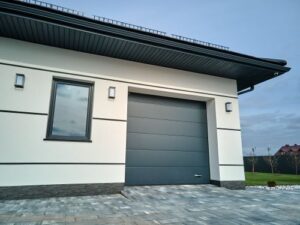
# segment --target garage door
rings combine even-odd
[[[126,158],[126,172],[125,181],[126,185],[150,185],[173,184],[196,184],[209,183],[209,167],[206,108],[206,104],[202,102],[190,101],[178,99],[136,94],[129,94],[128,111],[127,145]]]

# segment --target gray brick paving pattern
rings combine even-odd
[[[231,224],[266,224],[279,225],[300,224],[300,189],[296,190],[278,190],[272,191],[255,189],[239,190],[229,190],[209,185],[182,185],[178,186],[160,186],[126,187],[123,194],[111,195],[74,197],[40,199],[30,200],[20,200],[0,201],[0,225],[22,225],[83,224],[89,225],[98,224],[111,224],[122,225],[136,224],[140,225],[155,224],[170,224],[174,225],[183,224],[220,224],[224,225]]]

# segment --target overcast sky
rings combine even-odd
[[[242,129],[243,149],[245,155],[249,154],[251,147],[257,147],[257,154],[265,154],[269,144],[274,152],[283,144],[300,144],[300,12],[300,0],[251,0],[247,1],[235,0],[163,0],[127,0],[108,0],[104,1],[94,0],[85,1],[81,0],[45,0],[45,1],[85,12],[89,15],[97,15],[106,17],[167,32],[169,34],[175,34],[223,45],[229,46],[231,50],[260,57],[286,59],[292,70],[284,75],[256,86],[255,91],[240,96],[240,109]]]

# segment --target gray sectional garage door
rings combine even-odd
[[[192,184],[209,183],[209,169],[206,107],[205,103],[200,102],[138,94],[129,94],[128,111],[127,145],[126,160],[126,185],[143,185],[166,184]]]

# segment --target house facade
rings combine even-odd
[[[144,28],[130,27],[107,21],[88,18],[76,12],[64,11],[47,6],[17,1],[0,1],[0,134],[0,197],[4,199],[112,193],[120,192],[124,185],[212,184],[233,189],[244,189],[244,172],[238,100],[238,94],[244,90],[288,71],[284,61],[258,58],[233,52],[223,48],[169,36],[161,32]]]

